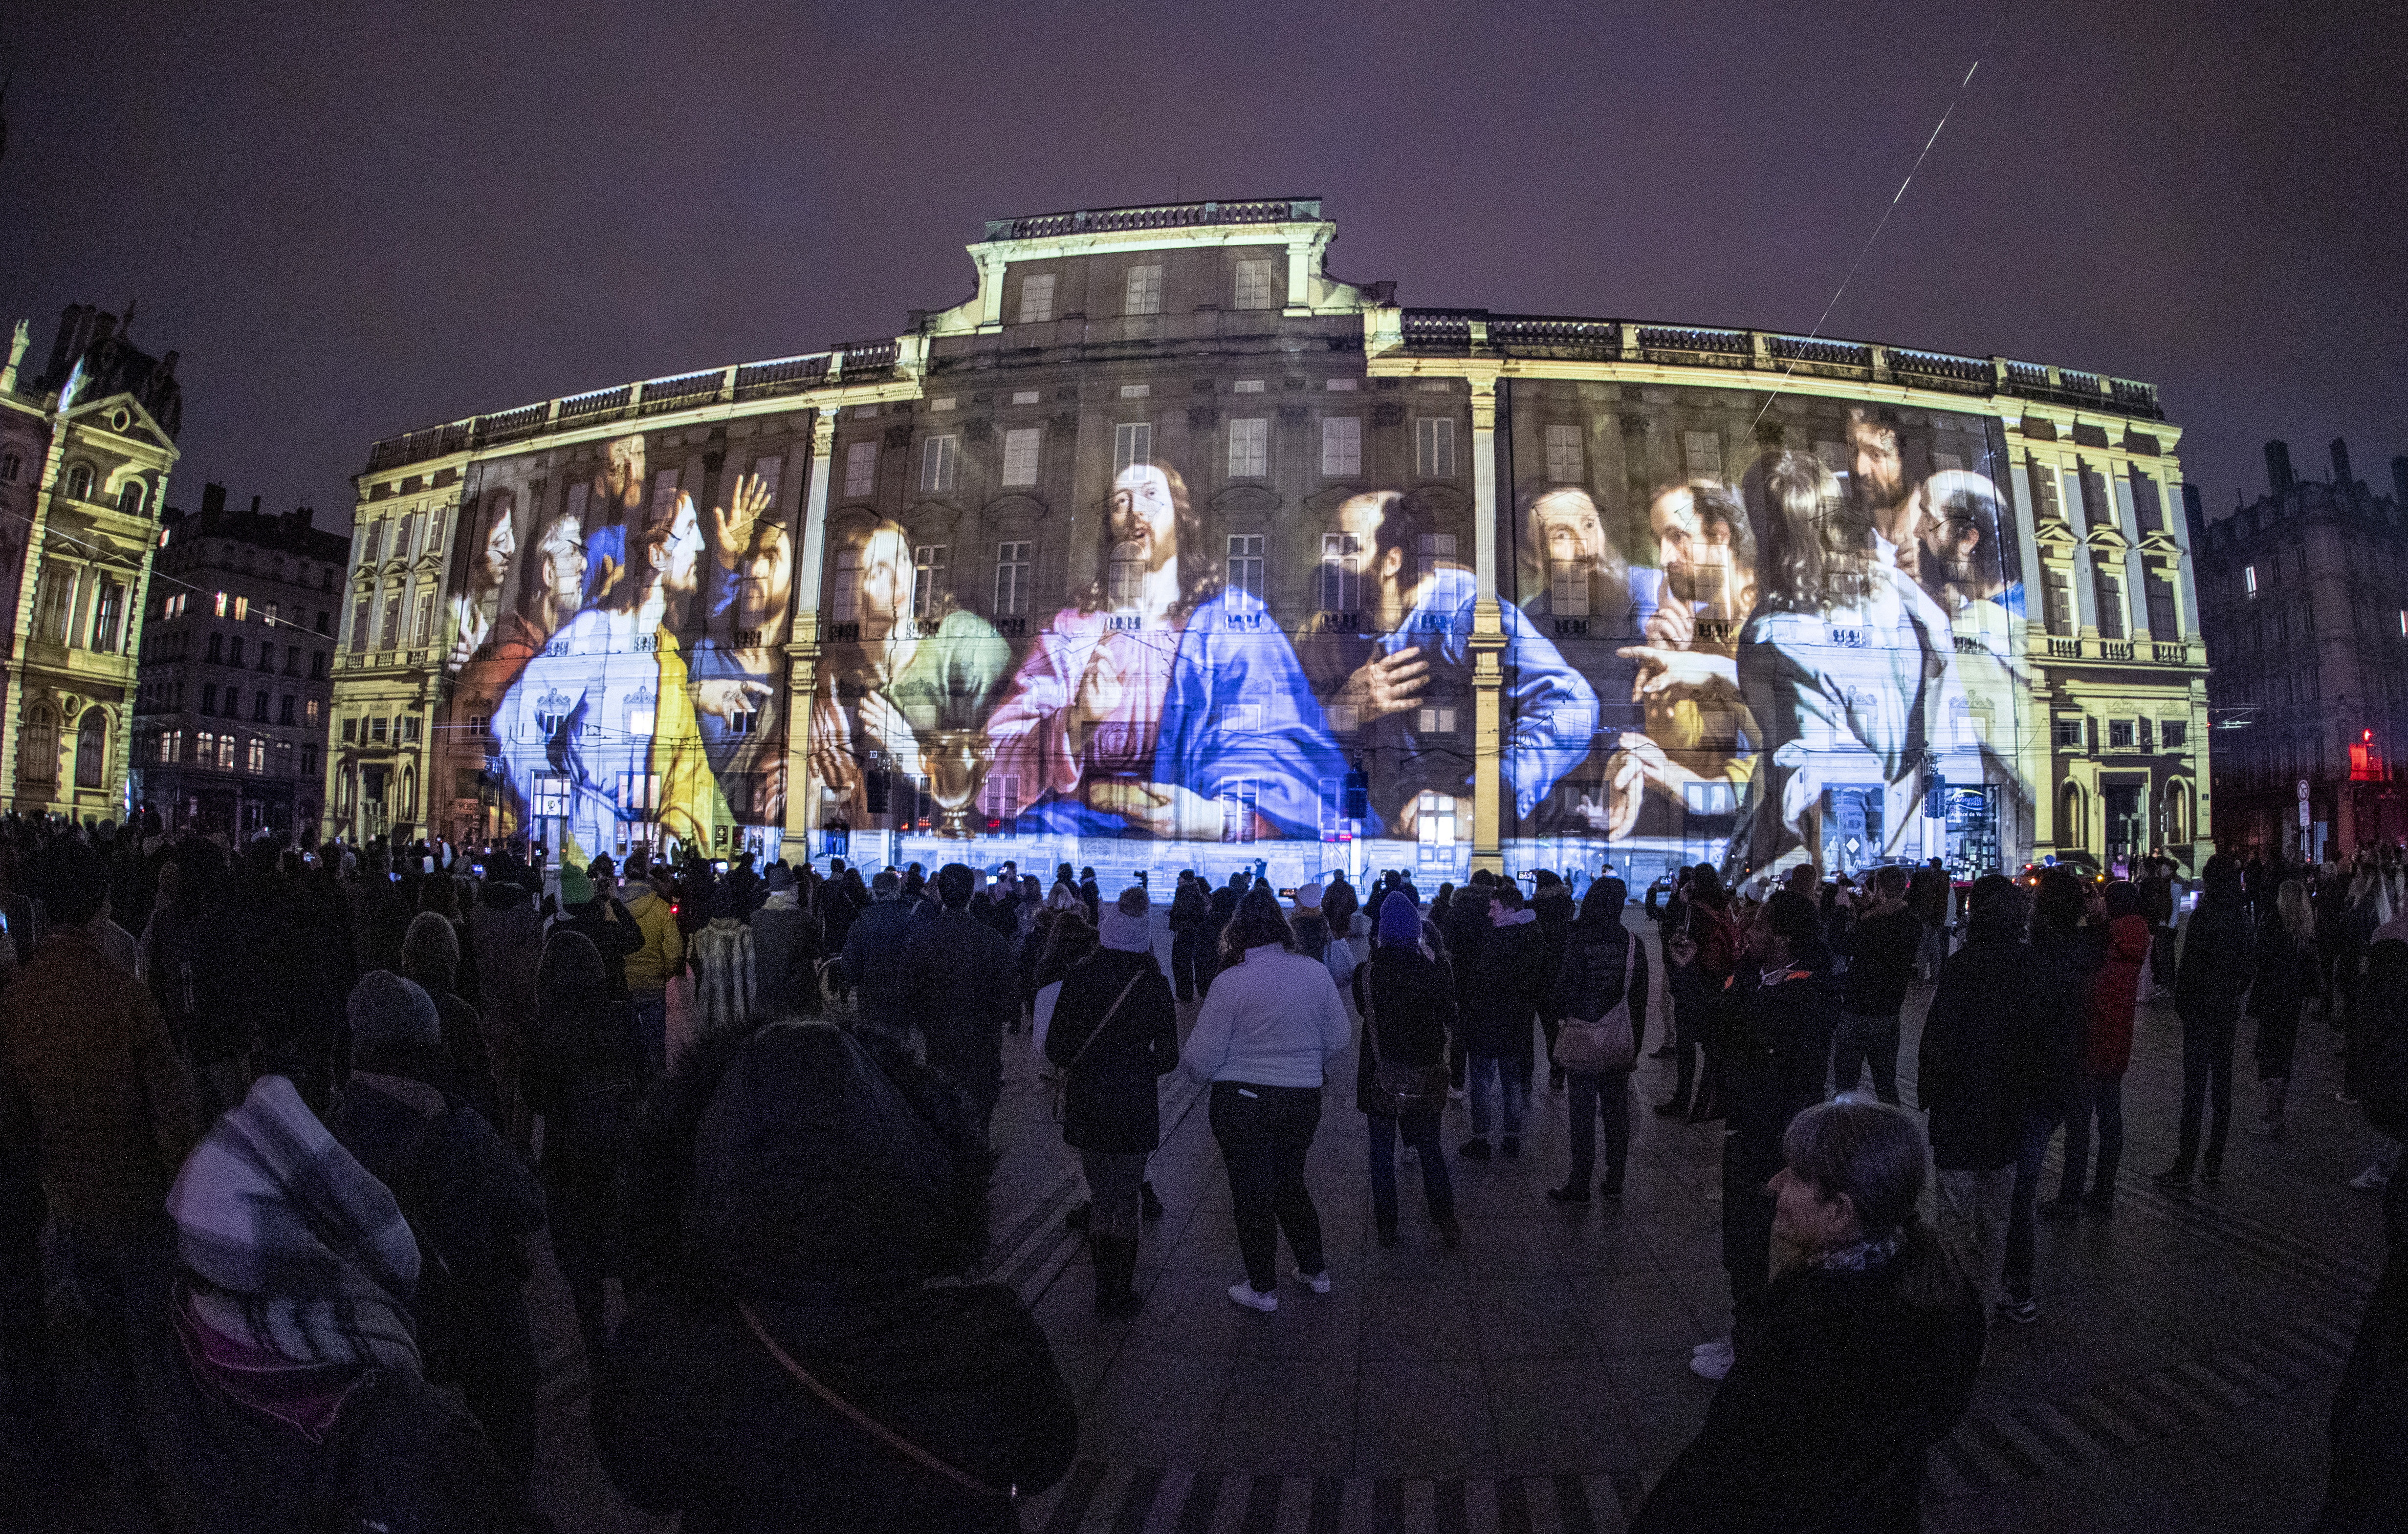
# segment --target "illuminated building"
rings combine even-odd
[[[976,291],[890,340],[580,393],[377,443],[363,476],[337,717],[423,715],[422,733],[338,753],[328,794],[339,825],[461,832],[522,824],[588,853],[662,838],[827,851],[840,831],[856,857],[1222,869],[1262,859],[1278,878],[1327,867],[1612,866],[1642,876],[1672,859],[1764,871],[1939,855],[1971,871],[2056,851],[2192,850],[2206,704],[2172,427],[2149,386],[2050,366],[1756,332],[1398,307],[1392,284],[1340,282],[1324,264],[1336,228],[1307,200],[1076,212],[994,221],[971,247]]]
[[[2330,443],[2331,477],[2321,481],[2295,475],[2286,443],[2266,444],[2270,493],[2211,523],[2194,504],[2189,514],[2192,542],[2198,552],[2203,623],[2216,661],[2209,694],[2218,725],[2214,741],[2217,842],[2230,846],[2342,859],[2368,845],[2408,838],[2408,810],[2396,779],[2408,706],[2408,456],[2391,460],[2394,496],[2383,497],[2352,475],[2345,443]]]
[[[171,507],[164,515],[136,688],[131,798],[159,815],[163,828],[247,835],[265,828],[282,836],[318,830],[331,701],[332,622],[345,565],[345,540],[312,527],[309,507],[279,516],[263,515],[255,496],[248,512],[227,510],[223,486],[208,484],[195,517]]]
[[[0,689],[0,716],[10,722],[0,741],[0,778],[10,806],[21,813],[63,813],[94,820],[125,818],[128,727],[145,599],[158,529],[155,519],[177,456],[181,406],[173,350],[156,359],[132,346],[119,319],[88,305],[70,305],[64,313],[47,363],[36,376],[24,376],[29,328],[20,320],[0,379],[0,605],[11,640]]]

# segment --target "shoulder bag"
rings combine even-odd
[[[1365,1036],[1372,1054],[1371,1098],[1383,1116],[1402,1116],[1408,1114],[1440,1111],[1445,1103],[1450,1077],[1445,1064],[1417,1068],[1383,1058],[1379,1046],[1376,1017],[1372,1004],[1377,977],[1366,973],[1363,987]]]
[[[1145,973],[1141,971],[1132,975],[1089,1036],[1054,1078],[1052,1109],[1054,1121],[1058,1124],[1064,1121],[1066,1099],[1069,1079],[1080,1061],[1104,1032],[1128,995]]]
[[[1554,1063],[1565,1071],[1584,1074],[1602,1074],[1631,1070],[1636,1065],[1636,1045],[1630,1022],[1630,987],[1635,968],[1636,937],[1626,932],[1626,958],[1623,990],[1620,1000],[1599,1018],[1592,1021],[1569,1016],[1561,1023],[1553,1055]]]

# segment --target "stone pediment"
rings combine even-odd
[[[981,518],[989,527],[1010,528],[1028,526],[1041,521],[1048,517],[1051,507],[1044,502],[1023,492],[1011,492],[996,497],[981,509]]]
[[[2101,525],[2091,529],[2085,540],[2086,546],[2096,553],[2121,559],[2132,547],[2119,530],[2110,525]]]
[[[1267,487],[1250,484],[1227,486],[1210,501],[1211,510],[1224,518],[1234,516],[1256,518],[1268,518],[1278,511],[1283,504],[1282,498]]]
[[[2040,521],[2034,532],[2035,542],[2044,552],[2061,558],[2070,558],[2079,542],[2067,525],[2060,521],[2050,519]]]

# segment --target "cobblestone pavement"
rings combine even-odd
[[[1635,1079],[1633,1158],[1624,1203],[1565,1211],[1541,1197],[1567,1165],[1565,1099],[1539,1084],[1519,1161],[1455,1159],[1469,1125],[1451,1108],[1444,1133],[1467,1234],[1459,1251],[1443,1253],[1420,1212],[1417,1178],[1401,1168],[1404,1243],[1383,1251],[1371,1237],[1363,1129],[1347,1075],[1329,1088],[1309,1170],[1338,1284],[1326,1298],[1286,1282],[1275,1315],[1242,1313],[1222,1292],[1239,1274],[1225,1178],[1197,1086],[1174,1073],[1163,1083],[1165,1143],[1150,1169],[1168,1214],[1146,1229],[1139,1275],[1146,1310],[1128,1321],[1095,1318],[1083,1247],[1061,1218],[1085,1193],[1050,1116],[1023,1037],[1008,1040],[992,1270],[1035,1308],[1082,1406],[1082,1456],[1069,1478],[1024,1510],[1026,1529],[1241,1533],[1612,1531],[1697,1427],[1713,1387],[1685,1368],[1692,1344],[1727,1329],[1728,1305],[1718,1244],[1718,1133],[1647,1112],[1670,1088],[1670,1062],[1645,1061]],[[2345,1186],[2375,1146],[2356,1113],[2334,1102],[2336,1035],[2317,1022],[2303,1027],[2290,1138],[2266,1143],[2241,1132],[2258,1102],[2245,1079],[2222,1186],[2168,1196],[2148,1181],[2171,1158],[2179,1087],[2179,1030],[2168,1007],[2144,1004],[2127,1096],[2128,1143],[2114,1215],[2041,1228],[2038,1324],[1996,1328],[1972,1411],[1933,1460],[1926,1525],[1938,1531],[2284,1530],[2308,1527],[2324,1481],[2324,1413],[2381,1257],[2376,1199]],[[581,1365],[563,1299],[545,1319],[553,1416],[542,1475],[564,1528],[647,1528],[615,1505],[581,1444]],[[1910,1001],[1901,1071],[1909,1099],[1925,987]]]
[[[1222,1292],[1239,1274],[1226,1182],[1197,1086],[1175,1074],[1163,1083],[1165,1142],[1151,1169],[1168,1213],[1146,1229],[1139,1276],[1146,1309],[1127,1321],[1095,1318],[1083,1249],[1062,1217],[1083,1194],[1021,1037],[1008,1040],[991,1273],[1017,1287],[1043,1323],[1082,1407],[1082,1456],[1065,1483],[1025,1507],[1028,1530],[1244,1534],[1611,1532],[1696,1429],[1713,1387],[1686,1370],[1691,1344],[1727,1329],[1718,1244],[1717,1130],[1656,1117],[1646,1109],[1670,1090],[1670,1062],[1644,1061],[1635,1080],[1633,1158],[1625,1201],[1566,1211],[1542,1199],[1567,1165],[1565,1100],[1539,1084],[1519,1161],[1454,1159],[1469,1126],[1451,1109],[1445,1136],[1467,1235],[1458,1252],[1443,1253],[1423,1216],[1412,1167],[1401,1168],[1404,1243],[1384,1251],[1371,1238],[1363,1129],[1347,1078],[1330,1087],[1309,1169],[1337,1285],[1326,1298],[1286,1282],[1275,1315],[1240,1312]],[[2179,1030],[2168,1008],[2144,1004],[2127,1095],[2128,1146],[2114,1215],[2041,1228],[2038,1324],[1996,1328],[1971,1413],[1932,1461],[1926,1527],[1950,1534],[2306,1529],[2323,1486],[2325,1411],[2380,1258],[2377,1200],[2345,1186],[2375,1146],[2356,1113],[2336,1103],[2335,1035],[2317,1021],[2303,1026],[2290,1138],[2266,1143],[2240,1132],[2258,1101],[2245,1079],[2222,1186],[2168,1196],[2148,1181],[2171,1158],[2179,1084]],[[598,1469],[585,1427],[587,1375],[566,1295],[546,1255],[536,1284],[546,1416],[536,1489],[564,1530],[669,1530],[620,1502]],[[1901,1062],[1909,1098],[1925,988],[1911,1000]],[[57,1527],[123,1527],[93,1505]]]

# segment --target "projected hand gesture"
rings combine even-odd
[[[774,689],[766,683],[738,679],[712,679],[695,684],[694,702],[696,711],[731,721],[738,715],[758,711],[774,694]]]
[[[864,697],[858,708],[863,737],[871,746],[884,750],[902,773],[917,774],[921,770],[920,752],[914,730],[902,713],[883,693],[872,691]]]
[[[1619,647],[1617,656],[1640,662],[1631,695],[1633,703],[1660,697],[1679,689],[1701,692],[1723,689],[1737,693],[1736,661],[1731,658],[1691,650],[1649,645]]]
[[[736,487],[733,510],[714,506],[711,512],[714,558],[723,570],[733,573],[751,542],[755,522],[768,512],[772,497],[766,481],[758,475],[742,476]]]
[[[841,794],[850,794],[858,783],[859,774],[852,745],[851,733],[845,716],[829,694],[823,692],[814,699],[810,726],[810,757],[814,774],[830,788]]]
[[[1364,724],[1414,706],[1429,679],[1427,663],[1417,646],[1373,657],[1354,672],[1340,689],[1340,699],[1355,709]]]
[[[1085,796],[1090,807],[1101,813],[1117,815],[1152,836],[1177,839],[1217,839],[1222,835],[1224,816],[1221,804],[1179,785],[1109,779],[1089,783]]]
[[[472,598],[454,597],[451,603],[457,636],[445,662],[446,672],[458,673],[489,639],[492,624],[481,618]]]

